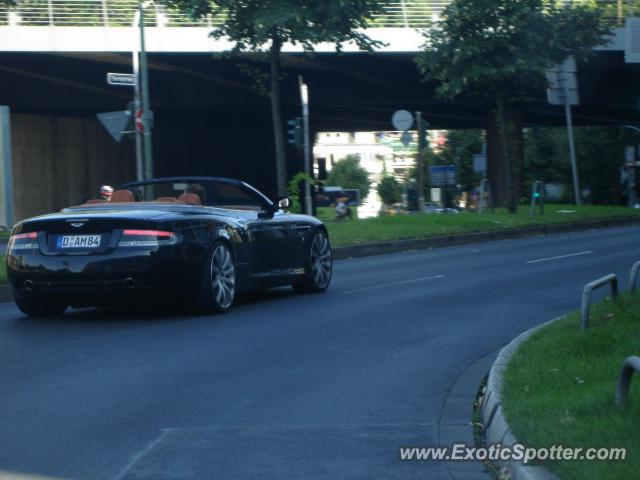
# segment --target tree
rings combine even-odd
[[[173,6],[195,18],[224,13],[224,20],[222,26],[213,31],[211,35],[216,38],[226,38],[236,43],[233,51],[240,52],[245,51],[266,53],[270,64],[269,83],[276,156],[277,178],[278,191],[280,195],[284,194],[286,186],[285,142],[281,109],[281,53],[283,45],[288,42],[302,45],[305,51],[313,51],[313,45],[322,42],[334,43],[339,52],[343,43],[354,42],[360,49],[369,50],[380,44],[360,31],[381,7],[379,0],[272,0],[268,1],[260,0],[166,0],[169,5]]]
[[[479,175],[473,171],[473,154],[481,154],[483,146],[483,133],[479,130],[453,130],[448,132],[446,142],[440,156],[441,161],[445,164],[452,164],[457,167],[458,175],[458,182],[464,192],[472,192],[477,185],[479,180]]]
[[[521,161],[513,162],[514,158],[523,159],[522,125],[520,116],[513,107],[514,103],[528,100],[536,90],[546,87],[545,72],[553,65],[562,62],[569,54],[581,61],[586,59],[595,47],[605,42],[605,37],[611,30],[601,22],[601,12],[597,7],[586,4],[558,6],[555,2],[544,0],[455,0],[444,9],[441,22],[425,33],[426,41],[423,52],[417,58],[419,68],[425,79],[438,81],[437,95],[450,99],[462,97],[485,101],[491,111],[487,119],[488,171],[494,198],[499,204],[508,205],[511,212],[515,212],[518,198],[518,180],[521,176]]]
[[[382,200],[384,204],[389,206],[400,202],[402,198],[402,187],[396,179],[391,176],[385,176],[380,182],[377,187],[377,191]]]
[[[325,183],[330,186],[339,186],[346,189],[359,189],[361,201],[365,199],[369,193],[371,184],[367,170],[360,166],[359,160],[358,156],[350,155],[345,159],[337,162],[332,168]]]
[[[640,141],[640,136],[635,132],[619,127],[580,127],[575,129],[576,146],[580,159],[578,166],[581,184],[592,193],[588,201],[595,204],[622,204],[623,188],[620,182],[620,167],[624,163],[626,145],[636,148]],[[528,129],[525,133],[525,158],[527,169],[526,185],[528,192],[533,181],[541,180],[547,183],[557,183],[568,185],[572,183],[569,155],[566,139],[566,128],[540,128],[538,129]],[[566,191],[567,200],[571,197],[570,190]]]

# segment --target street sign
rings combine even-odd
[[[142,116],[143,116],[143,110],[141,109],[137,111],[135,119],[135,123],[136,129],[139,133],[143,134],[145,133],[144,128],[144,124]],[[151,111],[150,110],[148,119],[149,127],[151,128],[153,127],[154,115],[153,111]]]
[[[124,133],[126,130],[131,118],[131,112],[127,110],[123,111],[119,111],[99,113],[96,116],[116,142],[120,142]]]
[[[107,73],[107,83],[111,85],[124,86],[136,86],[136,79],[134,74],[120,73]]]
[[[398,110],[393,114],[392,119],[392,123],[395,128],[400,131],[405,131],[409,130],[412,126],[414,121],[413,115],[409,111],[405,110]]]
[[[457,183],[457,169],[455,165],[445,165],[441,166],[430,166],[430,183],[432,187],[436,187],[456,185]]]
[[[478,173],[483,174],[486,172],[487,168],[486,169],[487,159],[485,154],[476,154],[474,155],[473,156],[473,169],[474,173]]]
[[[411,135],[408,131],[404,131],[402,135],[401,140],[402,144],[406,147],[408,147],[412,140],[412,136]]]
[[[554,66],[546,73],[548,84],[547,94],[548,102],[552,105],[579,105],[579,99],[577,77],[577,66],[574,58],[570,57],[562,63]]]

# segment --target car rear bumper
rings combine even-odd
[[[123,298],[128,299],[155,297],[163,299],[184,296],[196,288],[199,277],[197,260],[185,261],[179,253],[170,248],[161,248],[153,250],[123,249],[112,253],[107,256],[95,255],[61,255],[49,256],[36,252],[13,254],[9,252],[7,259],[7,271],[9,281],[18,297],[36,297],[61,299],[71,304],[106,304],[111,299]]]

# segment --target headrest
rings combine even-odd
[[[176,203],[178,202],[177,198],[173,197],[165,196],[160,196],[162,197],[158,197],[154,200],[157,202],[172,203]]]
[[[201,199],[200,199],[199,195],[192,193],[184,193],[178,197],[178,200],[190,205],[202,205]]]
[[[112,195],[111,200],[112,203],[120,203],[133,202],[135,201],[134,196],[132,192],[128,190],[115,190]]]

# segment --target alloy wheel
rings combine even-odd
[[[235,271],[232,256],[228,248],[224,245],[218,245],[215,250],[212,256],[211,267],[211,279],[213,295],[217,304],[223,309],[229,308],[233,302],[235,294]]]
[[[328,239],[324,234],[317,234],[313,241],[311,249],[311,265],[312,275],[315,283],[318,288],[324,288],[327,286],[331,279],[332,264],[331,251]]]

